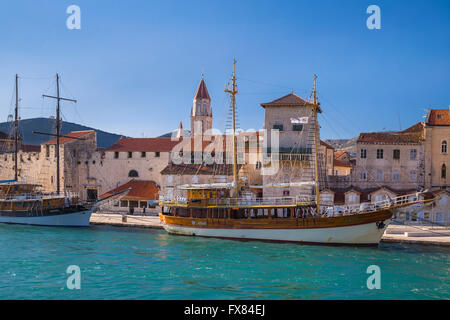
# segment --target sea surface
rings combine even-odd
[[[318,246],[210,239],[169,235],[161,230],[136,229],[93,226],[86,228],[64,228],[0,225],[0,299],[450,299],[450,248],[407,244],[382,244],[378,247],[348,247]],[[372,265],[378,266],[380,271],[380,289],[368,289],[367,280],[371,275],[367,273],[367,268]],[[69,289],[66,283],[73,284],[73,274],[66,273],[68,266],[77,265],[80,271],[80,289]]]

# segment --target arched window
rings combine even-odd
[[[446,179],[446,166],[444,163],[441,168],[441,177],[442,179]]]
[[[446,154],[447,152],[447,141],[444,140],[441,145],[441,153]]]
[[[128,176],[132,178],[137,177],[139,177],[138,172],[135,170],[130,170]]]

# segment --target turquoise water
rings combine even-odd
[[[450,248],[414,245],[382,244],[377,248],[312,246],[291,244],[279,244],[185,237],[168,235],[163,230],[141,230],[106,227],[94,227],[79,229],[0,225],[0,299],[450,299]],[[69,290],[66,286],[67,277],[66,268],[70,265],[79,265],[81,272],[81,290]],[[365,272],[369,265],[379,265],[381,272],[381,289],[368,290],[366,283],[369,274]]]

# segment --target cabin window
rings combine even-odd
[[[349,197],[349,202],[356,202],[356,195],[354,194],[350,194]]]
[[[377,149],[377,153],[376,158],[379,159],[383,159],[383,149]]]
[[[144,158],[146,157],[146,152],[141,152],[141,157]]]
[[[139,176],[137,171],[135,170],[130,170],[128,176],[134,178],[134,177],[138,177]]]
[[[303,125],[301,124],[293,124],[293,131],[302,131],[303,127]]]
[[[114,159],[118,159],[119,157],[119,152],[114,152]]]
[[[274,126],[273,124],[273,129],[276,130],[283,131],[283,125],[281,124],[275,124]]]
[[[173,181],[173,176],[171,175],[170,174],[167,178],[168,183],[172,183]]]
[[[367,150],[365,149],[361,149],[361,151],[360,158],[363,159],[367,158]]]
[[[400,158],[400,150],[398,149],[394,149],[393,152],[393,159],[395,159],[399,160]]]
[[[132,152],[128,152],[128,158],[132,158],[133,153]]]
[[[410,152],[410,160],[416,160],[417,156],[417,150],[415,149],[411,149]]]
[[[441,168],[441,177],[442,179],[446,179],[446,166],[444,163]]]
[[[198,175],[197,177],[196,175],[192,177],[192,182],[194,183],[198,183]]]
[[[441,145],[441,153],[443,154],[447,154],[447,141],[444,140]]]

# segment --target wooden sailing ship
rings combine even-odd
[[[320,199],[318,163],[318,132],[317,113],[321,111],[316,97],[316,76],[314,80],[313,100],[310,104],[313,113],[314,155],[313,159],[315,180],[310,183],[298,182],[297,187],[312,186],[313,191],[310,198],[300,197],[263,198],[249,199],[242,196],[247,188],[238,181],[236,154],[235,99],[237,92],[236,85],[235,60],[231,86],[225,91],[231,95],[233,118],[233,183],[190,184],[178,187],[186,192],[186,197],[173,199],[161,197],[160,204],[161,209],[160,218],[166,231],[172,234],[232,239],[274,241],[320,244],[361,245],[377,245],[391,220],[395,209],[426,201],[420,200],[418,193],[372,203],[364,203],[360,205],[343,207],[321,204]],[[272,186],[284,186],[284,182]]]
[[[24,182],[18,182],[18,125],[19,121],[18,114],[18,77],[16,74],[15,91],[16,100],[15,107],[14,131],[15,149],[14,147],[15,172],[14,180],[0,181],[0,223],[22,224],[48,226],[88,226],[93,207],[81,204],[78,194],[61,193],[60,186],[60,169],[59,138],[64,137],[74,139],[78,138],[66,136],[60,134],[60,100],[75,101],[70,99],[61,98],[59,94],[59,75],[56,76],[57,92],[57,97],[46,96],[57,100],[56,125],[56,134],[45,133],[47,135],[56,136],[56,177],[57,188],[56,193],[47,193],[41,190],[41,186]]]

